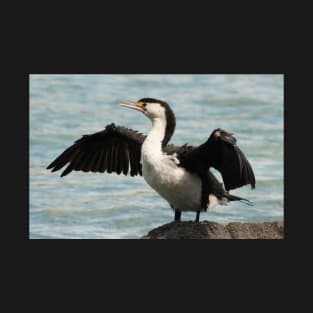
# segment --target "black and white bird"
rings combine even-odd
[[[225,205],[232,201],[240,201],[251,205],[249,200],[230,194],[229,190],[250,184],[251,188],[255,188],[255,177],[251,166],[247,159],[237,145],[236,140],[231,133],[221,129],[215,129],[204,143],[196,147],[186,144],[180,147],[168,144],[174,132],[176,123],[175,116],[169,105],[165,101],[149,98],[143,98],[136,102],[124,101],[119,105],[141,112],[152,121],[152,127],[147,136],[131,129],[111,124],[107,125],[104,130],[88,135],[84,135],[68,148],[46,168],[55,172],[68,164],[61,176],[65,176],[74,170],[88,172],[115,173],[133,176],[142,175],[148,184],[162,197],[167,201],[175,212],[175,221],[181,221],[181,211],[193,211],[197,213],[195,222],[199,222],[200,211],[210,211],[218,204]],[[211,166],[221,173],[224,185],[216,178],[210,170]]]

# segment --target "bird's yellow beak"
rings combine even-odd
[[[129,108],[142,112],[142,113],[146,111],[144,110],[143,107],[144,102],[140,101],[138,102],[134,102],[126,100],[120,103],[121,106]]]

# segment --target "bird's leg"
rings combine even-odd
[[[197,223],[199,223],[200,213],[200,211],[197,211],[197,213],[195,221]]]
[[[201,177],[202,179],[202,185],[201,202],[201,209],[205,211],[207,211],[207,207],[209,203],[209,198],[208,196],[210,191],[209,190],[209,184],[207,175]]]
[[[174,221],[181,221],[181,211],[176,209],[175,210],[175,217]]]

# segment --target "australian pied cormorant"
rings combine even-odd
[[[107,125],[104,130],[88,135],[84,135],[68,148],[46,168],[55,172],[69,163],[60,176],[68,175],[72,170],[88,172],[101,172],[114,173],[134,176],[139,174],[143,176],[146,181],[160,196],[167,200],[170,205],[175,211],[175,221],[180,221],[182,211],[197,211],[196,222],[199,222],[200,211],[207,211],[219,204],[225,205],[230,201],[240,201],[250,204],[249,200],[232,195],[227,191],[249,184],[255,189],[255,177],[251,165],[237,145],[236,140],[231,133],[221,129],[215,129],[204,143],[196,147],[186,144],[179,147],[168,143],[175,130],[175,115],[167,103],[160,100],[149,98],[143,98],[136,102],[125,101],[120,105],[141,112],[151,120],[153,126],[147,136],[131,129],[111,124]],[[216,169],[221,173],[224,184],[220,183],[210,170],[210,166]]]

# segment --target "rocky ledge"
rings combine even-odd
[[[174,222],[160,226],[152,230],[145,236],[141,237],[141,239],[284,239],[284,226],[283,222],[279,222],[247,223],[234,222],[224,225],[218,223],[206,221],[197,224],[197,223],[190,221],[184,222]]]

